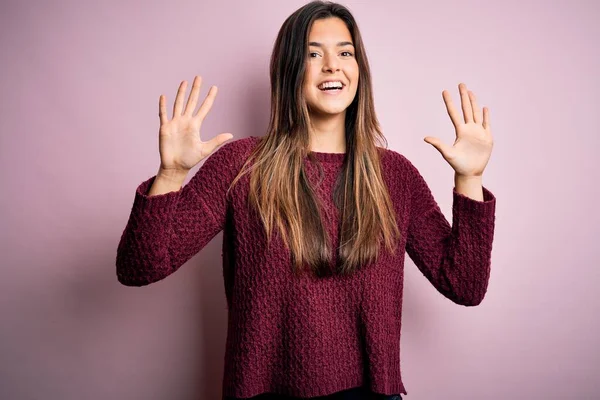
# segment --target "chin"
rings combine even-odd
[[[343,113],[347,110],[345,109],[338,110],[320,109],[321,108],[316,109],[312,108],[314,109],[311,109],[311,113],[316,115],[323,116],[333,116],[338,115]]]
[[[316,105],[312,104],[314,105],[309,105],[309,109],[312,113],[320,115],[329,115],[331,116],[343,113],[346,111],[350,104],[343,106],[330,106]]]

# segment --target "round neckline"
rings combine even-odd
[[[317,160],[322,162],[335,163],[341,163],[345,159],[346,153],[332,153],[326,152],[310,151],[309,153]]]

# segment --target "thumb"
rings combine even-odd
[[[218,147],[225,143],[227,141],[234,137],[231,133],[223,133],[218,135],[209,141],[211,150],[211,153]]]
[[[230,133],[223,133],[216,136],[218,137],[214,138],[217,140],[217,146],[219,146],[226,142],[227,141],[233,138],[234,135]]]
[[[430,144],[438,150],[443,157],[446,158],[445,154],[446,155],[449,149],[447,145],[443,143],[440,139],[436,138],[437,137],[425,136],[424,141]]]
[[[206,142],[205,143],[207,151],[208,152],[205,153],[209,155],[214,153],[217,149],[220,146],[228,140],[232,138],[233,136],[232,134],[228,133],[223,133],[218,135]]]

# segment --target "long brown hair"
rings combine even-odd
[[[337,17],[344,21],[352,36],[360,75],[356,96],[346,111],[345,132],[347,154],[334,188],[334,202],[340,214],[340,243],[336,273],[348,274],[378,258],[382,239],[389,251],[394,254],[400,236],[393,205],[382,176],[378,144],[388,145],[375,114],[370,70],[365,50],[357,24],[349,10],[342,5],[333,2],[313,1],[303,6],[287,18],[279,31],[270,60],[271,110],[269,127],[234,180],[231,187],[247,172],[252,171],[248,199],[257,209],[270,243],[273,227],[277,227],[287,248],[291,250],[292,264],[296,273],[300,272],[304,263],[318,276],[331,275],[332,243],[322,221],[319,203],[305,173],[303,161],[309,154],[309,111],[302,91],[307,59],[309,33],[314,20]]]

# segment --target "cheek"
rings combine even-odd
[[[356,82],[358,82],[360,73],[359,72],[359,68],[357,63],[352,70],[352,73],[354,78]]]
[[[308,81],[304,83],[303,90],[304,96],[308,99],[314,97],[314,92],[310,82]]]
[[[305,75],[304,73],[307,82],[312,82],[316,79],[317,79],[319,75],[319,71],[318,66],[313,63],[308,63],[306,64]]]
[[[353,65],[349,65],[347,69],[346,67],[345,74],[348,78],[350,80],[351,84],[353,87],[357,87],[360,76],[359,71],[358,65],[356,63]]]
[[[304,80],[303,89],[306,94],[311,93],[314,86],[313,82],[314,82],[309,73],[307,73]]]

